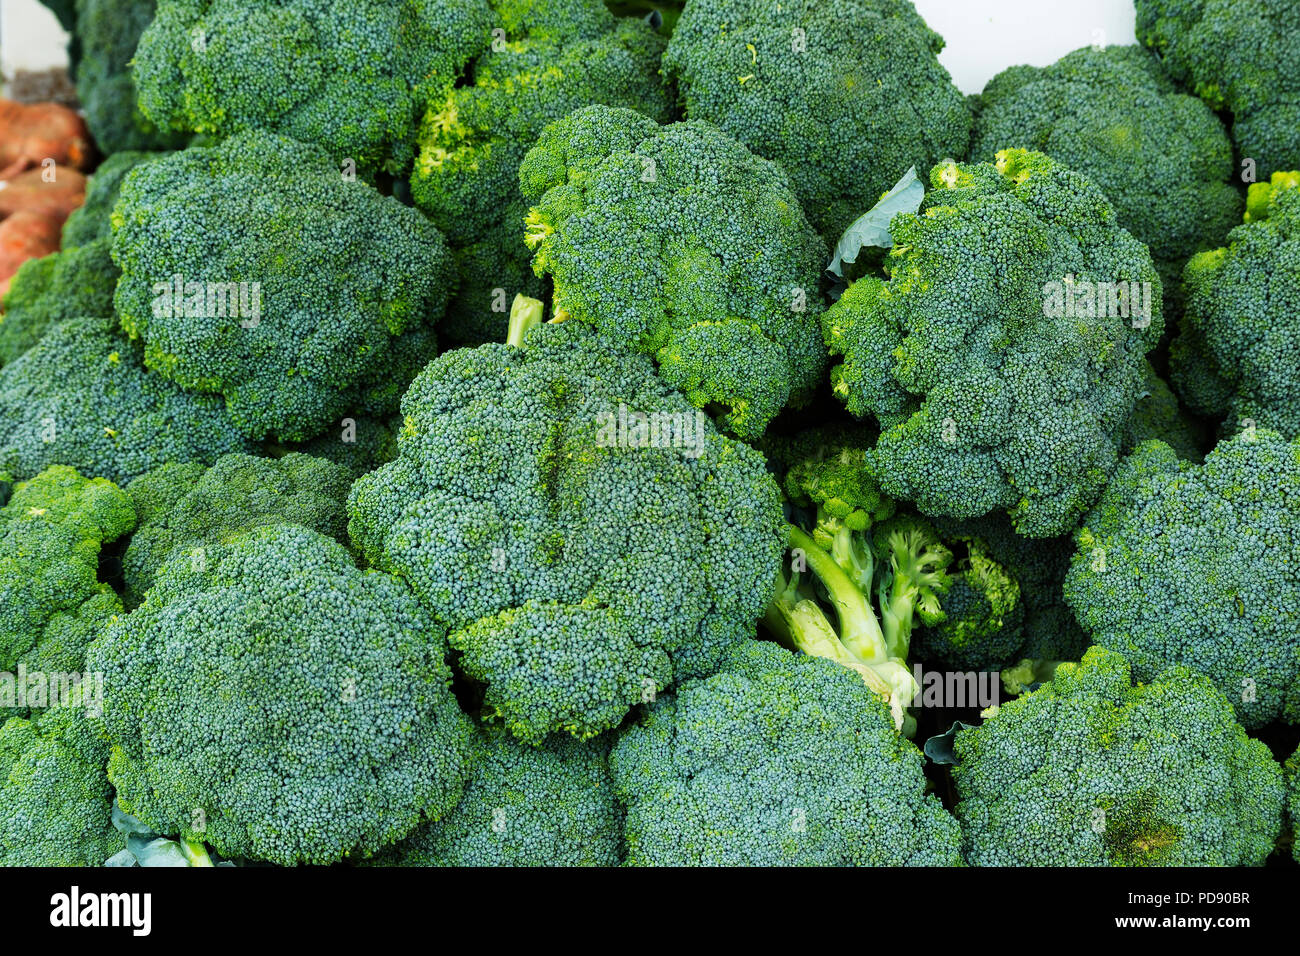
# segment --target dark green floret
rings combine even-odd
[[[155,17],[156,0],[76,0],[76,39],[81,57],[76,69],[77,94],[89,128],[100,151],[109,155],[125,150],[145,150],[175,148],[183,145],[186,137],[166,129],[160,129],[143,116],[138,105],[138,93],[130,65],[141,36]]]
[[[254,528],[275,524],[290,524],[307,528],[347,544],[345,502],[353,478],[349,470],[333,462],[293,452],[275,460],[240,454],[223,455],[209,469],[198,463],[165,465],[132,481],[127,487],[139,517],[139,525],[122,559],[127,601],[132,607],[144,599],[158,570],[169,560],[184,559],[202,563],[210,549]]]
[[[88,475],[99,475],[121,484],[167,462],[212,461],[220,454],[250,449],[249,443],[235,430],[218,398],[187,392],[144,366],[131,341],[120,331],[113,317],[68,319],[52,328],[35,346],[0,371],[0,474],[28,479],[52,464],[67,464]]]
[[[610,339],[655,357],[664,380],[683,391],[694,406],[718,410],[720,426],[741,438],[756,439],[783,406],[805,404],[820,381],[827,357],[818,337],[820,273],[827,260],[826,248],[802,214],[785,173],[707,123],[687,122],[663,127],[633,110],[594,106],[576,111],[548,128],[519,169],[524,195],[533,205],[528,217],[528,239],[536,274],[552,278],[556,313],[597,326]]]
[[[487,685],[485,714],[499,716],[518,737],[537,743],[554,731],[587,738],[618,725],[630,708],[685,677],[711,672],[730,647],[752,635],[771,593],[783,543],[780,495],[757,452],[719,434],[705,417],[657,378],[648,359],[620,353],[584,323],[570,321],[531,328],[519,346],[489,345],[446,353],[420,374],[404,398],[398,460],[358,479],[349,498],[350,535],[371,564],[404,577],[433,616],[448,629],[463,672]],[[541,302],[516,312],[540,318]]]
[[[979,866],[1260,866],[1273,849],[1281,824],[1283,793],[1281,769],[1264,744],[1248,737],[1234,718],[1232,706],[1208,678],[1179,667],[1163,672],[1147,683],[1133,683],[1128,662],[1120,654],[1094,646],[1079,664],[1062,664],[1049,684],[1002,706],[979,726],[956,734],[954,778],[961,799],[957,806],[967,862]]]
[[[486,0],[355,0],[342,4],[322,4],[314,0],[160,0],[154,21],[140,39],[132,68],[142,113],[161,128],[209,134],[219,139],[248,130],[265,130],[321,147],[336,162],[351,161],[360,172],[383,168],[398,174],[411,162],[416,126],[427,102],[445,94],[472,58],[488,47],[496,22]]]
[[[724,669],[708,679],[693,681],[649,705],[639,722],[625,731],[609,759],[617,794],[627,808],[626,839],[630,865],[773,865],[960,866],[960,829],[934,796],[926,794],[920,751],[896,734],[889,710],[854,673],[825,659],[794,655],[770,642],[751,641],[736,649]]]
[[[1255,3],[1250,0],[1136,0],[1136,30],[1139,40],[1155,51],[1174,80],[1214,109],[1232,116],[1232,134],[1239,156],[1251,158],[1261,180],[1279,170],[1300,168],[1300,23],[1292,2]]]
[[[1209,676],[1234,705],[1243,724],[1253,730],[1277,719],[1300,723],[1300,442],[1288,442],[1274,432],[1250,430],[1219,443],[1201,465],[1179,460],[1173,450],[1159,441],[1143,444],[1121,465],[1106,492],[1076,534],[1078,549],[1065,582],[1065,597],[1093,641],[1128,656],[1137,679],[1147,681],[1177,664]]]
[[[79,707],[49,711],[36,720],[10,719],[0,727],[0,867],[99,866],[124,847],[124,836],[113,828],[111,819],[113,791],[103,768],[108,758],[108,746],[94,736]]]
[[[374,861],[380,865],[474,867],[501,866],[560,867],[573,866],[618,866],[624,817],[615,799],[607,762],[612,734],[584,743],[565,735],[551,736],[539,746],[521,742],[500,726],[481,725],[475,741],[473,774],[459,805],[441,820],[421,826],[411,837]]]
[[[1288,438],[1300,438],[1300,172],[1274,173],[1271,182],[1251,185],[1245,222],[1228,235],[1228,246],[1199,254],[1188,262],[1184,275],[1188,298],[1182,333],[1173,352],[1174,381],[1197,411],[1228,419],[1224,427],[1230,432],[1251,425],[1278,431]],[[1222,382],[1222,391],[1209,390]]]
[[[833,391],[857,417],[873,416],[882,433],[868,460],[884,491],[933,515],[967,519],[1005,510],[1023,536],[1050,537],[1067,532],[1097,497],[1117,464],[1133,408],[1143,391],[1144,357],[1163,331],[1161,284],[1146,247],[1118,225],[1112,205],[1085,178],[1042,154],[1006,149],[994,164],[936,165],[920,213],[895,215],[883,276],[869,275],[853,284],[822,318],[827,344],[844,361],[832,370]]]
[[[358,570],[343,545],[305,528],[279,525],[260,528],[208,550],[206,562],[196,563],[185,556],[164,566],[142,606],[110,625],[88,651],[87,668],[104,674],[106,691],[102,727],[114,746],[108,768],[121,808],[161,834],[204,841],[225,856],[281,863],[329,863],[354,855],[368,855],[404,838],[424,819],[440,817],[457,805],[468,773],[467,753],[472,727],[452,696],[441,633],[397,578]]]
[[[964,99],[937,58],[945,43],[904,0],[691,0],[674,30],[664,62],[664,73],[677,83],[688,118],[713,123],[754,151],[784,167],[810,221],[832,243],[912,166],[923,170],[942,160],[966,156],[972,120]]]
[[[991,79],[978,99],[971,158],[990,161],[1001,148],[1026,148],[1047,154],[1087,178],[1112,202],[1119,225],[1148,246],[1165,283],[1166,301],[1172,300],[1184,262],[1194,253],[1217,246],[1241,214],[1241,197],[1231,182],[1234,175],[1233,151],[1222,123],[1202,101],[1177,91],[1156,57],[1137,45],[1078,49],[1047,67],[1013,66]]]
[[[454,283],[453,262],[439,232],[416,211],[360,182],[344,179],[323,151],[269,133],[240,134],[217,147],[190,149],[135,169],[124,183],[113,217],[112,257],[122,271],[114,302],[124,330],[144,342],[145,365],[189,390],[223,395],[231,420],[247,437],[299,441],[314,438],[345,413],[390,414],[406,384],[435,353],[432,324],[441,316]]]

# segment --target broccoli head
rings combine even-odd
[[[1229,234],[1227,247],[1201,253],[1188,262],[1184,275],[1188,294],[1183,336],[1192,339],[1172,355],[1178,383],[1191,385],[1191,400],[1208,413],[1227,411],[1232,417],[1229,426],[1232,430],[1244,423],[1275,430],[1290,438],[1300,437],[1300,172],[1274,173],[1271,183],[1256,183],[1249,188],[1246,221]],[[1206,358],[1215,374],[1228,386],[1227,409],[1215,408],[1223,399],[1199,397]]]
[[[887,707],[850,671],[824,659],[795,655],[769,642],[750,641],[735,650],[723,670],[709,678],[685,683],[675,693],[650,704],[639,722],[625,730],[609,759],[616,793],[627,809],[625,833],[630,865],[886,865],[961,865],[959,827],[934,796],[926,794],[920,751],[897,735]]]
[[[102,476],[121,484],[167,462],[211,461],[224,452],[249,450],[251,446],[232,426],[218,398],[188,392],[144,367],[131,341],[121,333],[114,318],[79,317],[52,327],[35,346],[0,371],[0,474],[29,479],[52,464],[67,464],[86,474]]]
[[[1271,853],[1281,825],[1282,785],[1280,768],[1264,744],[1248,737],[1234,718],[1232,706],[1208,678],[1179,667],[1162,672],[1149,682],[1133,685],[1129,663],[1118,653],[1094,646],[1079,664],[1061,664],[1051,682],[1001,707],[978,727],[962,730],[956,735],[953,775],[960,799],[955,811],[961,821],[967,862],[982,866],[1258,866]]]
[[[435,353],[431,323],[442,315],[454,277],[452,260],[439,232],[418,212],[358,181],[347,181],[322,151],[272,134],[250,131],[214,147],[190,149],[135,169],[124,182],[113,218],[112,257],[122,271],[114,300],[123,328],[134,338],[143,338],[146,365],[185,388],[224,396],[231,420],[249,437],[300,441],[315,437],[345,412],[392,413],[404,387]]]
[[[822,317],[827,344],[844,361],[832,370],[833,389],[855,416],[874,416],[882,434],[867,460],[888,495],[916,503],[924,513],[965,519],[1005,510],[1024,536],[1049,537],[1065,533],[1100,493],[1117,462],[1128,423],[1143,386],[1144,354],[1156,344],[1163,327],[1160,282],[1146,247],[1117,225],[1112,205],[1085,178],[1039,153],[1006,149],[994,164],[936,166],[920,213],[895,215],[885,277],[869,275],[854,283]]]
[[[345,505],[353,474],[340,464],[294,452],[276,460],[235,453],[220,457],[209,469],[200,464],[167,464],[132,481],[127,487],[139,517],[139,525],[122,559],[127,601],[133,606],[144,599],[158,570],[169,560],[180,558],[202,563],[211,548],[251,529],[275,523],[303,526],[347,544]]]
[[[443,819],[420,826],[410,838],[374,860],[379,865],[476,867],[485,866],[616,866],[620,863],[623,822],[622,811],[615,800],[607,762],[612,735],[581,743],[566,735],[554,735],[538,746],[522,742],[497,725],[481,725],[475,743],[472,775],[460,804]]]
[[[105,479],[86,479],[67,466],[52,466],[31,480],[17,484],[0,513],[0,671],[9,671],[48,635],[64,641],[69,630],[75,630],[81,605],[101,595],[113,595],[109,586],[97,580],[101,548],[131,531],[137,519],[128,494]],[[103,616],[92,612],[90,619]]]
[[[803,404],[820,382],[827,355],[818,338],[819,281],[827,250],[802,214],[785,173],[707,123],[689,122],[663,127],[633,110],[593,106],[578,110],[548,127],[519,169],[524,194],[533,204],[526,223],[535,272],[553,278],[556,313],[595,325],[611,339],[656,357],[663,380],[683,391],[694,406],[721,410],[720,425],[738,437],[755,440],[786,403]]]
[[[518,193],[520,164],[546,125],[581,107],[598,104],[636,109],[657,120],[669,120],[672,106],[658,71],[665,41],[644,22],[616,21],[599,0],[572,0],[558,25],[543,15],[530,32],[493,47],[473,63],[473,82],[447,90],[445,98],[431,103],[418,135],[419,154],[411,178],[413,200],[458,247],[481,239],[489,227],[503,217],[503,198]],[[517,238],[522,239],[522,223],[516,218],[512,224]],[[579,22],[564,25],[577,14]]]
[[[11,718],[0,727],[0,866],[100,866],[124,847],[124,836],[112,826],[113,791],[103,768],[108,758],[108,745],[96,739],[80,709],[60,709],[48,711],[35,721]]]
[[[1173,450],[1159,441],[1143,444],[1123,462],[1101,500],[1076,534],[1078,548],[1065,582],[1065,598],[1094,642],[1126,655],[1137,678],[1145,681],[1178,664],[1209,676],[1232,702],[1248,730],[1281,718],[1300,724],[1300,442],[1287,442],[1277,433],[1251,429],[1218,444],[1201,465],[1179,460]]]
[[[587,738],[618,725],[630,708],[684,677],[710,672],[731,646],[751,635],[770,595],[783,543],[779,492],[757,452],[718,434],[708,419],[657,378],[649,360],[619,352],[582,322],[570,321],[531,328],[521,345],[490,345],[447,352],[421,373],[402,400],[405,424],[398,437],[399,458],[355,482],[348,503],[350,536],[372,565],[405,577],[425,606],[448,631],[464,673],[487,685],[485,713],[502,719],[517,736],[536,743],[554,731]]]
[[[1300,863],[1300,839],[1294,839],[1295,834],[1300,833],[1300,748],[1284,764],[1284,777],[1287,788],[1287,810],[1293,837],[1292,851],[1295,859]]]
[[[1167,301],[1188,256],[1217,245],[1241,213],[1241,198],[1231,181],[1234,169],[1232,148],[1222,124],[1202,101],[1177,91],[1156,57],[1137,45],[1078,49],[1047,67],[1015,66],[993,77],[979,97],[971,157],[988,161],[1001,149],[1017,147],[1043,152],[1089,179],[1113,204],[1118,223],[1147,245],[1164,280]]]
[[[156,14],[156,0],[76,0],[77,13],[75,30],[81,57],[76,70],[77,95],[85,114],[87,125],[101,151],[108,155],[124,150],[161,149],[183,146],[184,137],[166,129],[160,130],[141,113],[137,104],[138,95],[130,66],[141,36]]]
[[[485,0],[361,0],[325,5],[315,0],[159,0],[156,17],[140,38],[132,67],[142,113],[159,127],[223,137],[249,130],[264,130],[322,147],[332,161],[352,161],[360,171],[384,169],[397,174],[411,162],[416,125],[429,97],[441,97],[458,78],[463,67],[490,43],[495,20]]]
[[[1136,0],[1138,39],[1157,53],[1175,81],[1207,102],[1212,109],[1232,113],[1232,134],[1240,155],[1255,160],[1258,174],[1265,177],[1278,170],[1300,168],[1300,25],[1293,2],[1254,3],[1249,0]]]
[[[677,82],[689,119],[713,122],[756,153],[783,166],[810,222],[832,242],[912,166],[925,169],[942,160],[966,156],[972,120],[964,99],[937,58],[944,40],[929,29],[908,0],[798,0],[777,4],[762,0],[691,0],[675,29],[664,60],[664,73]]]
[[[443,637],[400,580],[385,574],[358,571],[344,546],[307,528],[271,524],[211,548],[204,563],[184,557],[163,566],[144,604],[108,627],[87,652],[87,669],[104,674],[105,704],[100,721],[113,746],[108,768],[121,808],[159,833],[204,841],[224,855],[284,864],[333,862],[356,853],[366,856],[403,838],[424,818],[438,818],[455,806],[464,788],[472,724],[452,696]]]

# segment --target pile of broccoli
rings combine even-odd
[[[1048,66],[1011,66],[964,99],[938,58],[944,43],[907,0],[81,0],[49,4],[71,31],[75,81],[100,158],[56,253],[24,263],[0,303],[0,866],[1263,866],[1300,853],[1300,342],[1300,31],[1282,3],[1136,1],[1139,45],[1075,50]]]

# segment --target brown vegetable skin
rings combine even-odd
[[[22,210],[33,211],[57,218],[60,223],[74,210],[84,203],[87,178],[72,168],[55,166],[50,170],[34,168],[7,180],[0,180],[0,219]],[[45,176],[52,172],[55,179],[51,182],[45,181]]]
[[[30,168],[39,167],[44,160],[51,159],[59,166],[87,171],[93,158],[90,135],[83,119],[73,110],[56,103],[24,104],[0,98],[0,179],[7,179]]]
[[[11,278],[26,260],[51,254],[59,249],[62,220],[55,217],[30,210],[21,210],[0,222],[0,299],[8,291]]]

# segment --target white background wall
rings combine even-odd
[[[931,27],[945,38],[947,45],[940,58],[964,93],[979,92],[988,79],[1005,67],[1017,64],[1047,65],[1073,49],[1096,43],[1125,44],[1134,42],[1134,14],[1131,0],[912,0]],[[53,15],[35,0],[0,0],[0,70],[41,69],[63,61],[66,39]]]

